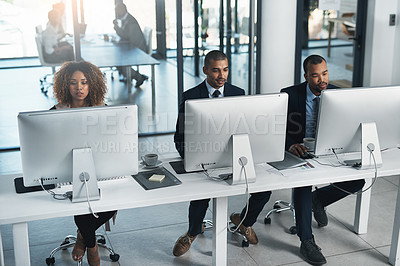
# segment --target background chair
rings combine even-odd
[[[63,242],[57,247],[52,250],[48,258],[46,258],[46,264],[49,265],[54,265],[55,261],[54,255],[60,250],[64,250],[75,245],[77,238],[78,237],[71,235],[69,235],[65,237]],[[96,239],[98,246],[106,249],[110,253],[109,258],[114,262],[118,261],[120,257],[120,255],[114,252],[113,248],[106,245],[106,239],[104,235],[100,234],[96,234]],[[113,220],[114,224],[115,223],[116,216],[116,212],[113,217],[108,221],[104,224],[105,230],[106,231],[111,231],[110,226],[110,220]],[[81,261],[79,261],[77,265],[81,265]]]
[[[143,32],[146,43],[146,51],[151,57],[152,53],[152,29],[148,27],[144,27]]]
[[[152,29],[148,27],[144,27],[143,30],[144,40],[145,38],[146,44],[146,48],[145,52],[151,56],[152,56]],[[140,72],[139,71],[139,66],[136,66],[136,71]],[[113,80],[113,77],[112,78]]]
[[[52,71],[52,73],[51,74],[47,74],[40,78],[40,82],[41,92],[47,95],[48,89],[48,88],[53,86],[53,82],[48,82],[47,79],[49,77],[53,77],[53,76],[55,72],[55,67],[61,65],[59,64],[53,63],[49,63],[45,61],[44,56],[42,40],[41,35],[42,37],[42,27],[43,26],[40,25],[36,26],[36,31],[35,40],[36,42],[39,59],[42,66],[46,66],[51,67]]]
[[[293,201],[293,190],[292,188],[291,195],[291,202],[289,202],[282,200],[277,200],[274,204],[274,205],[273,209],[268,212],[264,219],[264,223],[266,224],[270,224],[271,223],[271,219],[270,216],[274,213],[279,213],[285,211],[292,211],[293,215],[293,217],[294,225],[289,228],[289,232],[292,234],[296,234],[297,232],[296,226],[295,211]],[[283,205],[284,207],[280,206]]]
[[[152,56],[152,29],[148,27],[144,27],[143,30],[144,40],[145,38],[146,44],[146,50],[143,52],[145,52],[151,56]],[[113,66],[111,69],[111,79],[114,80],[113,71],[115,71],[115,69]],[[139,71],[139,66],[136,66],[136,71],[140,72]],[[105,75],[105,72],[104,73]]]
[[[345,37],[341,36],[340,32],[338,35],[338,38],[343,38],[341,39],[348,40],[352,38],[350,37],[354,37],[355,33],[355,22],[354,18],[355,14],[354,12],[349,12],[351,13],[343,13],[341,17],[344,19],[348,19],[348,21],[343,21],[340,26],[342,30],[345,35]]]
[[[64,250],[75,245],[76,240],[76,236],[68,235],[60,245],[51,251],[50,255],[46,260],[46,264],[49,265],[54,265],[55,261],[54,255],[60,250]],[[96,234],[97,242],[98,246],[107,249],[107,250],[110,254],[109,256],[112,261],[115,262],[119,260],[120,256],[120,255],[114,252],[114,250],[106,245],[106,240],[104,236],[100,234]],[[81,265],[81,262],[78,262],[78,265]]]

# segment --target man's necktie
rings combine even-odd
[[[320,97],[316,97],[312,100],[314,101],[314,105],[313,112],[314,120],[317,121],[319,109]]]
[[[220,97],[218,96],[222,93],[218,90],[215,90],[213,94],[212,95],[213,99],[214,98]]]
[[[314,103],[313,110],[313,123],[314,127],[312,132],[312,136],[310,137],[315,137],[317,121],[318,119],[319,105],[320,99],[319,97],[315,97],[313,100],[313,105]]]

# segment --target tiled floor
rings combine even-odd
[[[107,234],[107,240],[121,257],[118,262],[111,262],[105,250],[101,251],[102,265],[212,265],[211,253],[212,231],[207,231],[196,239],[188,253],[178,259],[171,254],[175,240],[187,230],[187,220],[188,202],[150,207],[119,211],[116,223]],[[372,189],[372,194],[368,233],[364,235],[356,235],[352,230],[354,216],[355,196],[350,196],[328,207],[329,225],[324,228],[319,228],[313,220],[313,232],[317,242],[328,261],[328,265],[361,265],[366,266],[387,265],[394,217],[394,209],[399,182],[398,177],[379,178]],[[265,225],[263,221],[266,214],[273,206],[274,201],[278,199],[290,200],[290,190],[273,191],[271,199],[267,204],[254,227],[259,239],[259,244],[241,248],[241,239],[228,233],[228,265],[306,265],[299,253],[300,242],[297,236],[288,233],[288,229],[293,223],[292,214],[288,212],[273,215],[271,225]],[[24,110],[45,109],[51,107],[54,103],[51,95],[47,98],[40,93],[37,85],[32,86],[33,81],[47,70],[40,68],[25,70],[0,71],[0,79],[2,83],[0,94],[1,139],[8,145],[17,145],[15,116],[18,111]],[[134,102],[138,104],[141,115],[142,132],[150,132],[156,129],[168,131],[174,129],[176,116],[176,73],[173,64],[164,62],[156,69],[158,122],[151,115],[151,98],[149,82],[130,97],[117,81],[111,87],[108,99],[110,103],[121,103]],[[65,236],[75,232],[73,217],[30,222],[29,229],[32,265],[45,265],[45,259],[53,248],[61,243]],[[172,134],[157,136],[139,138],[140,155],[151,152],[159,153],[161,161],[178,155],[174,147]],[[20,155],[18,150],[14,152],[0,152],[0,174],[21,173]],[[12,229],[10,225],[0,226],[5,254],[5,265],[15,265],[12,247]],[[71,250],[64,250],[56,255],[56,265],[75,265],[70,256]],[[240,210],[245,203],[245,196],[229,197],[229,213]],[[199,81],[189,75],[185,77],[186,88],[192,86]],[[344,53],[340,48],[334,48],[332,53]],[[331,73],[335,63],[328,61]],[[319,53],[319,50],[309,50],[304,53]],[[212,218],[211,208],[205,218]],[[149,70],[143,68],[144,73]],[[85,258],[84,265],[88,265]],[[343,64],[344,59],[339,61]]]

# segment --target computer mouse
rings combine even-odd
[[[305,153],[299,156],[303,159],[310,159],[315,157],[311,154],[307,152],[303,152]]]

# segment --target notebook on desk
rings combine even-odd
[[[284,160],[282,161],[269,163],[269,164],[278,170],[283,170],[296,167],[301,166],[307,163],[307,161],[289,152],[285,151]]]

